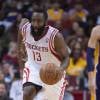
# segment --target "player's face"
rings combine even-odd
[[[32,16],[32,21],[31,22],[33,31],[37,34],[39,34],[43,33],[46,21],[45,23],[45,20],[44,15],[45,14],[41,13],[34,12]]]

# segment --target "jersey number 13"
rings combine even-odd
[[[41,54],[38,52],[34,52],[33,50],[33,57],[35,61],[41,61]]]

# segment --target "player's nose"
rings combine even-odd
[[[39,26],[37,21],[34,22],[34,27],[37,28]]]

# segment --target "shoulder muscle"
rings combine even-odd
[[[88,43],[88,47],[95,48],[97,43],[100,38],[100,26],[97,26],[92,29],[90,38]]]
[[[29,23],[29,20],[26,18],[22,18],[22,19],[19,25],[19,30],[21,30],[23,26],[27,23]]]

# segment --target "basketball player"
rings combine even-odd
[[[47,18],[47,11],[42,8],[37,8],[39,9],[34,9],[34,12],[33,10],[31,21],[25,18],[22,19],[19,28],[19,42],[18,40],[19,46],[19,58],[21,62],[22,53],[25,51],[26,48],[27,60],[25,63],[25,66],[23,72],[23,100],[63,100],[63,97],[66,84],[67,84],[63,76],[62,78],[57,84],[51,85],[47,85],[43,83],[40,79],[39,75],[39,71],[42,65],[43,64],[50,63],[54,63],[64,71],[68,65],[69,61],[69,54],[68,49],[64,41],[63,37],[60,33],[58,29],[55,28],[50,26],[46,26]],[[21,44],[20,40],[21,41],[24,43],[25,47],[24,50],[21,45]],[[22,36],[22,41],[21,39]]]
[[[97,69],[96,77],[96,81],[95,83],[93,71],[94,71],[94,60],[93,62],[94,58],[94,53],[96,46],[96,45],[98,42],[100,47],[100,25],[99,25],[95,27],[94,27],[91,33],[91,35],[88,43],[87,56],[87,62],[88,68],[87,66],[88,71],[89,85],[90,92],[92,92],[96,90],[96,100],[100,100],[100,55],[99,57],[98,60],[99,58],[98,62]]]

